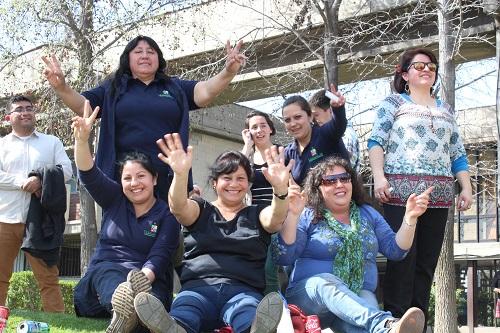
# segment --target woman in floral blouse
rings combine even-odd
[[[466,153],[459,135],[453,109],[433,95],[433,86],[437,78],[438,67],[436,57],[431,51],[424,49],[410,49],[403,53],[396,68],[393,85],[396,93],[386,98],[379,106],[370,139],[368,143],[370,162],[374,179],[374,196],[384,205],[384,215],[394,231],[400,228],[406,200],[412,192],[419,193],[430,186],[435,187],[430,197],[429,209],[420,217],[416,231],[414,244],[403,261],[396,262],[389,260],[384,281],[384,300],[385,310],[390,311],[397,316],[402,315],[409,307],[419,307],[427,315],[430,291],[434,272],[441,249],[448,212],[454,197],[454,176],[458,179],[461,189],[457,202],[457,208],[462,211],[470,208],[472,201],[472,194]]]

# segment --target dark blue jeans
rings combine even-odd
[[[183,288],[174,300],[170,314],[175,319],[190,333],[196,333],[202,331],[209,331],[226,325],[230,325],[235,333],[248,332],[256,313],[256,309],[263,296],[259,291],[245,284],[231,282],[233,283],[221,283],[213,285],[205,285]]]
[[[111,301],[113,293],[118,285],[126,280],[128,272],[131,270],[116,263],[103,262],[89,268],[86,274],[81,279],[74,290],[74,299],[75,311],[78,316],[89,317],[110,317],[112,308]],[[170,308],[172,293],[172,287],[167,288],[165,279],[157,279],[152,286],[152,293],[163,302],[167,310]]]

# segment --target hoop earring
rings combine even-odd
[[[411,92],[410,91],[408,82],[406,82],[404,88],[405,91],[409,96]]]

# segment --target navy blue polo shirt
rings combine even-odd
[[[287,164],[292,159],[296,160],[291,172],[296,183],[301,185],[306,177],[308,170],[325,158],[331,156],[339,156],[349,161],[349,154],[344,145],[342,138],[346,128],[347,122],[345,111],[345,106],[340,106],[342,107],[333,109],[334,117],[322,126],[313,125],[312,130],[311,139],[309,143],[305,148],[301,154],[299,149],[299,145],[297,141],[292,142],[285,147],[285,160]]]
[[[169,167],[156,157],[160,151],[156,144],[156,140],[162,138],[164,134],[180,132],[183,111],[179,108],[179,104],[175,99],[173,93],[167,89],[163,79],[156,79],[147,85],[137,79],[129,78],[126,83],[126,88],[116,102],[114,120],[115,153],[118,159],[121,154],[133,150],[141,151],[150,156],[155,167],[160,172],[168,172]],[[176,80],[186,97],[190,110],[199,108],[194,101],[194,88],[197,81]],[[105,89],[102,85],[81,94],[89,100],[92,107],[103,105]],[[109,112],[107,109],[102,112]]]

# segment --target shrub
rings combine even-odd
[[[40,295],[36,279],[35,278],[33,272],[29,271],[25,271],[21,272],[17,272],[13,273],[10,282],[10,287],[8,292],[7,303],[10,308],[15,309],[23,309],[31,311],[41,311],[42,307]],[[72,280],[60,280],[61,290],[65,307],[65,313],[74,314],[73,295],[73,290],[77,282]]]

